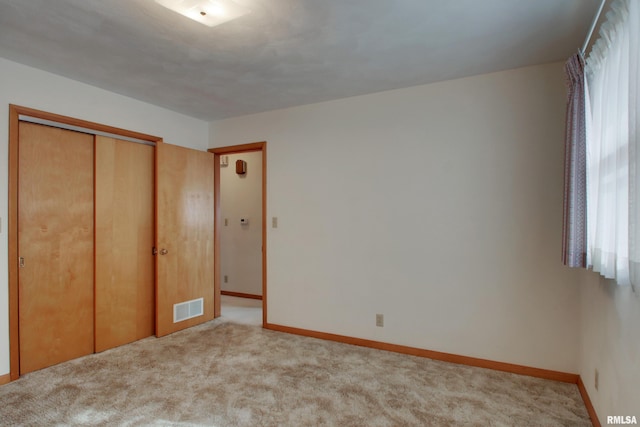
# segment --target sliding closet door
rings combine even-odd
[[[155,327],[154,306],[154,261],[152,251],[154,243],[154,148],[150,146],[96,135],[95,156],[96,193],[95,204],[96,244],[95,277],[96,307],[95,348],[97,352],[138,340],[153,335]]]
[[[21,122],[19,126],[19,154],[18,249],[21,260],[18,283],[19,290],[20,370],[22,374],[92,353],[94,345],[94,310],[93,263],[94,259],[93,162],[93,136],[36,124]]]
[[[157,282],[156,335],[161,336],[213,319],[214,315],[214,194],[214,154],[166,144],[158,143],[156,147],[156,187],[157,191],[156,232],[158,253],[157,260]]]

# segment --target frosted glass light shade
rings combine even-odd
[[[231,0],[154,0],[159,4],[165,7],[202,24],[212,27],[237,18],[249,13],[250,10],[240,6]]]

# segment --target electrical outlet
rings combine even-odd
[[[278,218],[276,217],[272,217],[272,228],[277,228],[278,226]]]
[[[228,276],[226,275],[224,275],[224,283],[228,283]]]
[[[383,327],[384,325],[384,315],[382,314],[376,314],[376,326],[379,327]]]
[[[224,226],[228,226],[228,218],[225,218],[224,221]]]
[[[594,383],[595,389],[598,390],[599,386],[599,371],[596,369],[595,368]]]

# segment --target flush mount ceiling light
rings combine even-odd
[[[212,27],[237,18],[249,13],[249,10],[237,4],[231,0],[154,0],[159,4],[167,8],[205,25]]]

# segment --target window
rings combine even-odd
[[[640,122],[640,101],[639,97],[640,75],[639,63],[640,15],[640,3],[636,0],[615,0],[600,31],[600,36],[587,60],[585,70],[586,84],[587,230],[587,264],[605,277],[616,280],[619,285],[639,284],[640,274],[640,164],[638,129]]]

